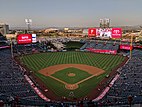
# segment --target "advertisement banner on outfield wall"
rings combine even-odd
[[[120,45],[120,49],[127,50],[132,50],[134,48],[132,46],[128,45],[123,44],[125,45]]]
[[[32,35],[30,34],[19,34],[17,37],[17,44],[28,44],[32,43]]]
[[[117,50],[107,50],[97,49],[89,48],[86,50],[96,53],[100,53],[113,54],[117,54]]]
[[[96,28],[89,28],[88,31],[88,36],[91,37],[95,37],[96,35]]]
[[[122,36],[122,29],[120,28],[89,28],[88,31],[88,36],[91,37],[105,38],[111,38],[120,39]]]

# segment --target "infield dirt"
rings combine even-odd
[[[96,67],[82,64],[62,64],[58,65],[50,66],[39,71],[40,73],[46,76],[48,76],[54,74],[54,73],[64,69],[72,67],[75,68],[88,72],[88,73],[93,75],[96,76],[97,76],[105,72],[105,71]]]
[[[56,65],[45,68],[39,71],[40,73],[46,76],[48,76],[55,80],[56,80],[64,84],[66,89],[70,90],[74,90],[78,88],[79,87],[78,85],[83,82],[87,81],[89,79],[95,77],[93,76],[97,76],[105,72],[104,70],[91,66],[87,65],[79,64],[59,64],[61,65]],[[54,73],[67,68],[71,68],[70,67],[76,68],[87,72],[90,74],[93,74],[87,78],[84,79],[74,84],[69,84],[64,81],[61,80],[50,75],[54,74]]]

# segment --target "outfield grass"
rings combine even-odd
[[[47,86],[50,89],[57,95],[60,96],[70,97],[69,94],[71,91],[65,88],[64,84],[61,83],[49,77],[44,76],[41,74],[37,72],[42,69],[53,65],[62,64],[84,64],[97,67],[102,69],[106,71],[105,73],[100,75],[96,77],[94,77],[80,84],[78,89],[72,91],[74,93],[74,97],[78,98],[82,97],[86,95],[97,86],[98,83],[107,75],[112,71],[112,69],[124,61],[125,57],[116,55],[98,54],[87,52],[58,52],[54,53],[45,53],[35,54],[24,56],[21,58],[24,64],[35,73],[35,75],[41,79]],[[57,72],[54,74],[52,75],[54,76],[61,79],[60,77],[62,77],[62,80],[71,83],[75,83],[73,82],[80,80],[77,78],[80,78],[79,76],[74,80],[70,79],[66,76],[62,76],[65,75],[65,71],[63,70],[63,74],[57,74],[55,74],[59,72]],[[83,76],[86,78],[87,77],[87,73]],[[79,72],[83,72],[78,70],[76,71],[80,71],[76,74],[79,75]]]
[[[98,54],[86,52],[59,52],[55,53],[48,53],[34,54],[26,56],[23,56],[22,60],[24,63],[26,65],[32,70],[36,72],[42,69],[53,65],[62,64],[84,64],[97,67],[106,70],[104,71],[109,71],[115,67],[117,65],[121,63],[124,59],[124,57],[122,56],[111,55],[103,54]]]
[[[85,44],[83,43],[73,41],[69,41],[71,42],[65,43],[64,44],[67,50],[72,50],[79,49]]]
[[[67,68],[59,71],[51,75],[61,80],[70,84],[73,84],[78,82],[92,75],[90,74],[89,73],[76,68],[70,67],[71,68]],[[74,73],[76,75],[72,77],[68,76],[69,72],[70,73]]]

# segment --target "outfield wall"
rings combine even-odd
[[[99,49],[87,48],[86,50],[91,52],[98,53],[113,54],[115,54],[113,55],[117,54],[117,50],[107,50]]]

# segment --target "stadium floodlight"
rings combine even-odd
[[[110,24],[110,19],[106,18],[105,19],[105,25],[108,29]]]
[[[29,22],[32,23],[32,19],[29,19]]]
[[[26,23],[28,27],[28,32],[30,29],[30,27],[32,23],[32,19],[25,19],[25,23]]]
[[[100,28],[109,28],[110,24],[110,19],[106,18],[102,19],[100,19]]]
[[[100,28],[104,27],[103,26],[103,19],[100,19]]]
[[[28,19],[25,19],[25,22],[28,23]]]

